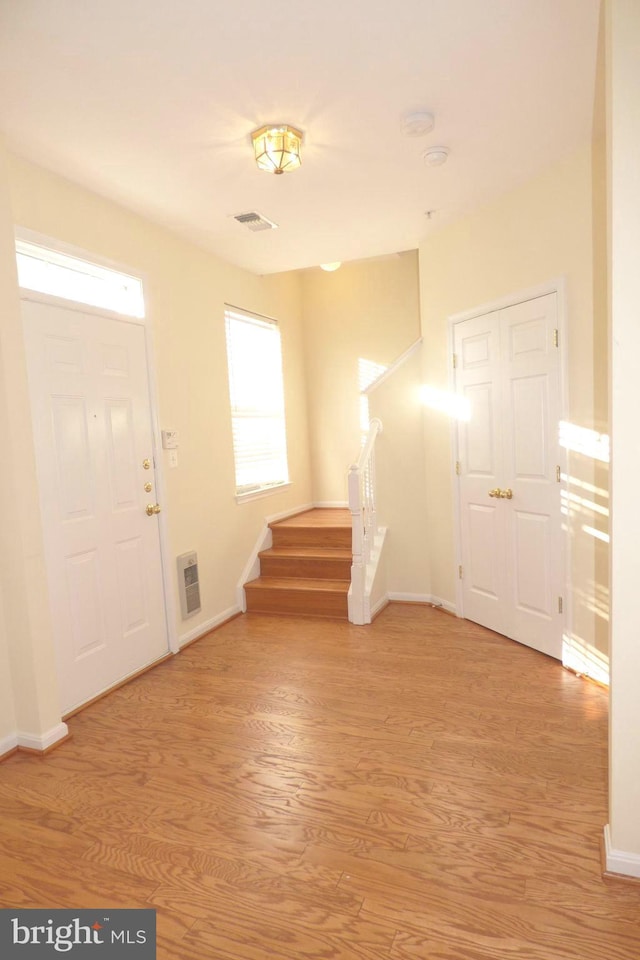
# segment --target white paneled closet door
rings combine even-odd
[[[563,552],[559,472],[560,387],[556,297],[553,293],[454,324],[456,390],[470,418],[458,424],[459,499],[462,567],[462,592],[465,617],[561,660],[562,651]]]

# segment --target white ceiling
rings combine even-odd
[[[0,0],[0,126],[12,150],[176,231],[231,262],[264,273],[380,255],[416,247],[428,231],[511,188],[591,138],[599,0],[318,0],[20,0]],[[266,122],[288,122],[305,130],[301,170],[277,177],[257,170],[252,156],[249,133]],[[422,108],[435,113],[435,129],[426,137],[411,140],[400,135],[401,117]],[[280,225],[278,230],[253,234],[230,217],[254,209]],[[421,157],[429,145],[449,146],[449,162],[440,168],[426,168]]]

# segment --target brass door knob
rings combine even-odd
[[[500,490],[500,497],[506,499],[511,500],[513,497],[513,492],[511,488],[506,488],[508,489]]]
[[[488,492],[489,497],[496,498],[502,497],[501,496],[501,492],[500,488],[494,488]]]
[[[161,512],[161,506],[157,503],[155,504],[148,504],[146,508],[146,514],[150,517]]]

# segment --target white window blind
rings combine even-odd
[[[236,480],[236,496],[247,495],[289,482],[288,472],[280,332],[276,322],[227,307],[225,317]]]

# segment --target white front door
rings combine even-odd
[[[560,389],[556,294],[552,293],[455,324],[456,390],[469,417],[458,424],[459,488],[464,616],[561,660],[563,571],[559,470]]]
[[[23,314],[48,575],[62,708],[64,714],[169,652],[157,515],[147,516],[145,507],[156,502],[144,326],[72,308],[24,299]]]

